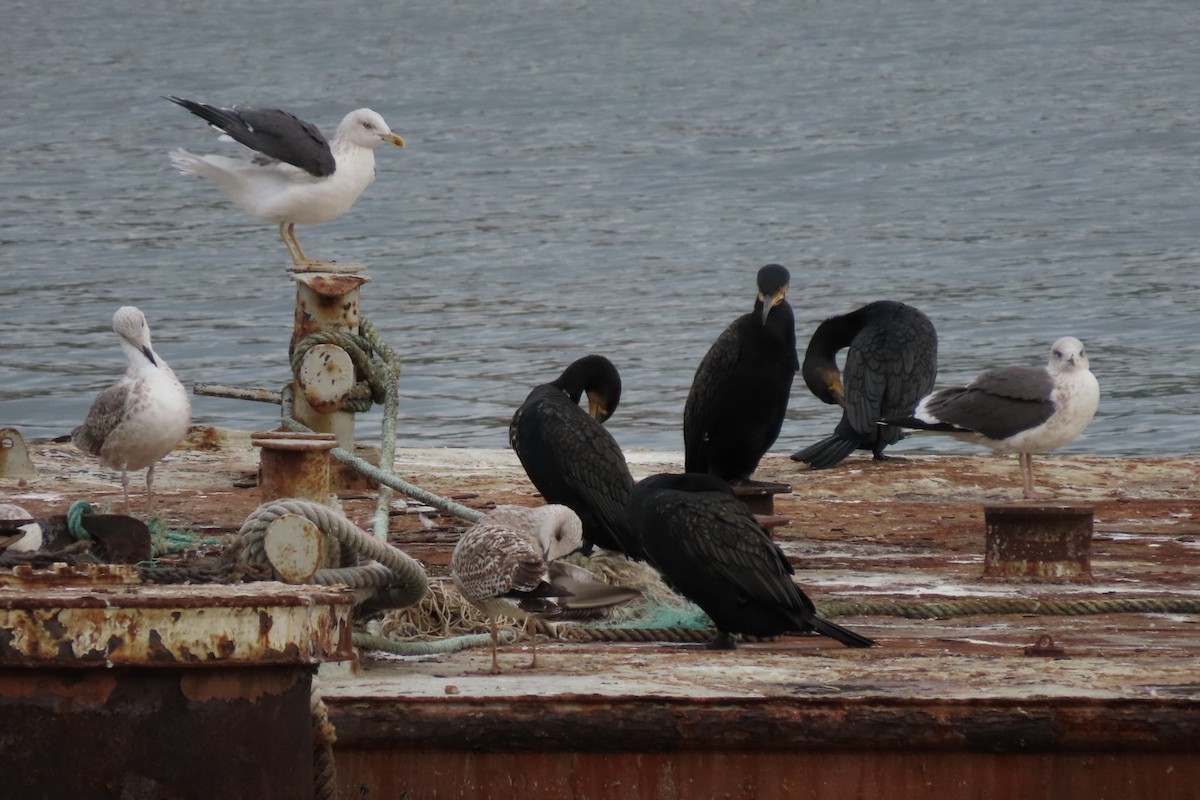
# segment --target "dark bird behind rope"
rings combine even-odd
[[[563,504],[577,513],[582,521],[585,544],[615,550],[633,558],[641,558],[641,546],[630,531],[626,507],[633,480],[619,445],[602,424],[616,410],[621,394],[621,379],[614,365],[604,356],[590,355],[572,362],[556,380],[533,389],[512,417],[508,438],[529,478],[548,503]],[[578,401],[586,392],[589,411],[582,410]]]
[[[719,631],[709,648],[726,650],[735,647],[733,634],[773,636],[785,633],[817,632],[851,647],[873,647],[873,641],[818,616],[813,603],[793,580],[794,571],[783,553],[725,482],[709,474],[661,474],[642,479],[631,492],[630,515],[635,533],[641,537],[649,562],[662,573],[665,581],[707,613]]]
[[[757,294],[752,311],[731,323],[711,346],[697,368],[684,408],[683,427],[686,471],[711,474],[730,482],[748,482],[762,457],[775,442],[782,427],[794,376],[798,369],[793,311],[785,299],[790,279],[789,271],[776,263],[760,268],[757,278]]]
[[[832,435],[792,455],[793,460],[807,462],[812,469],[825,469],[836,465],[857,449],[870,450],[876,460],[886,460],[883,450],[905,436],[902,427],[878,424],[879,420],[907,414],[934,386],[937,370],[937,336],[931,320],[919,310],[897,301],[875,301],[847,314],[831,317],[820,324],[810,340],[800,372],[811,392],[823,402],[843,406],[843,416]],[[844,370],[839,370],[836,359],[838,352],[847,348]]]

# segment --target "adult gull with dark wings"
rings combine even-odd
[[[1035,497],[1031,455],[1052,451],[1070,443],[1083,432],[1098,408],[1099,388],[1082,341],[1068,335],[1053,343],[1047,367],[1010,366],[986,371],[965,386],[940,390],[921,400],[911,417],[885,420],[887,424],[951,434],[957,438],[982,444],[997,452],[1019,454],[1024,480],[1024,497]]]
[[[240,107],[222,108],[173,96],[167,98],[208,122],[213,127],[255,152],[250,159],[213,155],[198,155],[179,148],[170,153],[171,164],[182,173],[196,175],[216,182],[235,204],[251,215],[276,225],[295,266],[307,267],[330,262],[308,259],[295,236],[295,224],[318,224],[334,220],[346,213],[375,177],[374,149],[386,143],[404,147],[404,139],[391,131],[381,115],[363,107],[347,114],[330,142],[315,125],[279,109]]]

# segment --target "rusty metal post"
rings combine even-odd
[[[260,459],[260,486],[263,502],[287,498],[299,498],[328,505],[331,489],[331,474],[329,452],[338,444],[335,435],[327,433],[298,433],[283,431],[254,432],[250,438],[253,445],[261,448]]]
[[[783,493],[788,494],[792,493],[792,485],[784,483],[753,482],[741,484],[732,484],[733,492],[747,507],[753,514],[767,516],[774,516],[774,495]]]
[[[336,346],[324,345],[313,356],[312,363],[303,365],[294,376],[294,415],[297,420],[315,431],[336,435],[338,446],[352,452],[354,448],[354,414],[341,410],[348,384],[352,386],[356,378],[348,357],[344,358],[331,351],[341,351]],[[359,334],[360,318],[359,301],[360,287],[371,279],[362,275],[323,273],[299,273],[292,276],[297,285],[294,328],[289,350],[289,357],[297,344],[311,334],[328,331],[355,334]]]
[[[62,585],[54,575],[40,588],[29,574],[20,586],[0,589],[0,744],[4,763],[4,797],[160,797],[181,798],[250,797],[274,800],[313,798],[315,785],[311,699],[313,674],[321,660],[351,659],[353,592],[282,584],[171,586]]]
[[[1087,582],[1092,580],[1090,554],[1094,514],[1093,506],[1073,505],[985,504],[984,511],[986,532],[984,578],[1054,582]]]

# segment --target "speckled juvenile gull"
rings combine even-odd
[[[1074,440],[1083,432],[1098,408],[1099,396],[1098,381],[1090,370],[1088,357],[1080,340],[1067,335],[1053,344],[1047,366],[1043,368],[1016,366],[985,371],[964,387],[942,389],[921,400],[911,417],[884,422],[911,428],[949,433],[957,438],[982,444],[999,453],[1019,453],[1023,473],[1025,498],[1035,497],[1031,455],[1055,450]]]
[[[464,532],[454,550],[451,565],[451,577],[462,596],[486,614],[491,622],[492,652],[492,674],[500,673],[498,661],[498,616],[524,620],[534,647],[531,668],[537,666],[536,641],[530,626],[535,616],[575,620],[602,618],[611,608],[638,597],[637,591],[607,584],[583,568],[559,560],[582,546],[582,524],[577,514],[565,506],[551,504],[537,507],[499,506]]]
[[[182,173],[199,175],[217,183],[238,206],[253,216],[276,224],[295,266],[306,267],[330,262],[309,259],[299,245],[294,229],[296,224],[317,224],[332,221],[344,215],[375,178],[374,148],[386,143],[404,147],[404,139],[391,131],[381,115],[365,107],[346,114],[332,141],[328,141],[316,126],[280,109],[239,107],[221,108],[173,96],[165,98],[183,107],[256,153],[250,160],[214,155],[197,155],[179,148],[170,153],[171,164]]]
[[[127,508],[129,504],[128,471],[146,468],[148,511],[153,512],[153,480],[155,464],[173,450],[186,434],[190,421],[190,401],[186,391],[167,364],[152,348],[150,331],[143,313],[134,306],[123,306],[113,314],[113,327],[128,362],[128,368],[121,380],[98,395],[82,425],[72,432],[72,442],[81,449],[98,457],[103,467],[120,471]]]

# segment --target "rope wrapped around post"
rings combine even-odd
[[[287,514],[297,514],[311,521],[325,534],[335,540],[344,554],[372,559],[378,563],[372,564],[323,568],[317,571],[315,581],[322,585],[343,584],[355,589],[388,587],[390,597],[399,608],[419,602],[428,589],[428,579],[421,565],[405,553],[364,532],[337,511],[318,503],[297,499],[285,499],[260,505],[245,521],[238,532],[243,544],[241,559],[253,563],[268,563],[263,541],[269,523]]]
[[[483,515],[479,512],[422,489],[397,477],[392,470],[395,453],[395,430],[398,411],[398,395],[397,384],[400,374],[399,356],[379,335],[370,320],[363,316],[359,322],[360,335],[334,332],[315,333],[298,342],[293,350],[292,366],[295,371],[309,348],[317,344],[335,344],[346,350],[356,367],[366,378],[351,392],[351,397],[369,398],[362,402],[347,403],[344,410],[358,412],[369,410],[372,400],[383,405],[380,468],[339,447],[330,450],[331,457],[361,473],[382,486],[374,524],[376,537],[386,537],[387,514],[392,490],[398,491],[421,502],[474,523]],[[313,431],[294,418],[294,400],[292,386],[288,385],[280,392],[282,425],[290,431],[304,433]]]
[[[291,357],[291,368],[294,375],[298,372],[304,357],[312,347],[321,344],[333,344],[346,351],[359,374],[363,375],[363,380],[356,383],[342,409],[348,412],[360,413],[370,410],[372,404],[384,405],[388,387],[399,378],[400,363],[397,355],[378,335],[371,322],[363,316],[359,324],[360,334],[336,331],[319,331],[306,336],[293,347]]]

